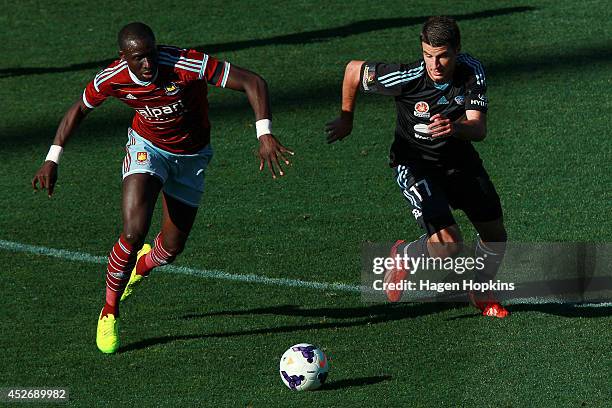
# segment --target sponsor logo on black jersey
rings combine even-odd
[[[472,98],[471,100],[471,104],[474,105],[486,108],[488,105],[488,99],[486,95],[482,94],[479,94],[478,93],[477,98]]]
[[[465,97],[463,95],[459,95],[454,98],[454,101],[459,105],[464,105],[465,101]]]
[[[445,105],[449,104],[449,102],[445,96],[442,96],[437,102],[438,105]]]
[[[431,132],[429,129],[427,124],[423,124],[419,123],[413,126],[414,132],[415,130],[414,136],[419,139],[430,140],[432,140],[430,136]]]
[[[428,103],[424,101],[420,101],[415,104],[414,111],[414,116],[422,118],[429,118],[430,116]]]

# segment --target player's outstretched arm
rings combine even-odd
[[[287,166],[291,163],[284,154],[294,155],[293,151],[283,146],[273,135],[271,129],[271,117],[269,95],[267,84],[263,78],[255,73],[239,67],[232,65],[225,87],[235,90],[245,92],[255,114],[256,120],[257,135],[259,142],[258,154],[260,161],[259,169],[261,172],[266,164],[274,178],[285,174],[279,162],[279,157]]]
[[[333,120],[327,123],[325,129],[327,133],[327,142],[332,143],[342,139],[351,133],[353,124],[353,114],[356,101],[356,97],[359,86],[359,82],[361,71],[364,61],[352,60],[347,65],[345,71],[342,88],[342,107],[340,116]]]
[[[57,169],[60,156],[64,146],[77,128],[80,123],[90,110],[83,103],[80,99],[72,105],[65,114],[58,128],[52,145],[44,162],[35,174],[31,182],[33,189],[38,190],[37,184],[40,183],[40,188],[47,190],[49,198],[53,193],[57,178]]]

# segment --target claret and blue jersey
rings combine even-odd
[[[96,75],[83,92],[83,104],[92,109],[100,105],[108,97],[115,97],[135,110],[132,127],[139,135],[158,147],[171,153],[184,154],[195,154],[210,142],[210,124],[208,116],[207,83],[219,87],[225,87],[231,67],[229,63],[220,61],[213,57],[201,52],[168,46],[158,46],[158,69],[154,78],[149,82],[140,81],[129,69],[125,61],[117,60]]]

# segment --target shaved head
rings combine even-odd
[[[143,23],[139,22],[133,22],[125,26],[119,31],[118,40],[119,49],[123,51],[127,50],[134,43],[142,43],[155,44],[155,37],[153,32],[150,27]]]
[[[158,60],[158,53],[154,34],[150,27],[140,22],[133,22],[123,27],[120,31],[118,35],[119,55],[122,60],[126,61],[131,73],[144,83],[155,80],[157,74]]]

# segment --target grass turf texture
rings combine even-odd
[[[284,143],[298,152],[286,179],[274,181],[257,173],[253,119],[244,95],[230,91],[210,89],[215,157],[207,173],[207,193],[189,244],[177,264],[226,272],[358,284],[360,244],[366,240],[381,242],[419,235],[385,163],[394,125],[393,101],[383,97],[359,97],[354,133],[345,141],[329,147],[324,143],[323,124],[337,115],[343,66],[350,58],[409,62],[419,57],[418,30],[427,14],[457,15],[463,36],[463,49],[485,62],[490,90],[489,138],[477,146],[502,198],[510,240],[521,241],[610,241],[610,144],[606,137],[611,103],[605,92],[612,63],[606,41],[612,20],[607,2],[528,2],[495,2],[483,7],[471,2],[442,2],[409,6],[403,3],[337,2],[262,3],[241,1],[206,5],[182,2],[144,13],[140,4],[99,6],[80,2],[13,2],[0,18],[5,55],[0,66],[3,117],[0,127],[3,159],[0,165],[0,239],[105,255],[120,232],[120,168],[131,111],[117,101],[109,101],[89,116],[66,150],[54,199],[31,193],[28,183],[45,154],[63,112],[80,95],[86,82],[115,54],[115,33],[126,21],[143,20],[153,27],[160,43],[199,48],[264,75],[272,94],[275,131]],[[361,303],[357,295],[217,281],[158,273],[123,307],[121,354],[103,357],[95,348],[95,321],[103,300],[104,267],[0,250],[3,274],[0,346],[4,352],[0,386],[69,386],[73,405],[91,406],[113,401],[148,405],[263,406],[551,406],[609,406],[610,309],[576,311],[562,306],[515,306],[513,318],[500,321],[477,318],[471,309],[428,305],[375,306]],[[305,341],[317,343],[333,358],[327,389],[313,393],[290,393],[277,374],[278,358],[289,345]],[[457,214],[467,239],[473,236],[464,216]],[[160,221],[158,212],[150,234],[154,237]]]

